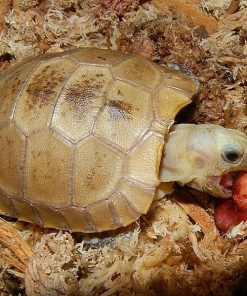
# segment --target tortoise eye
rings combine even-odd
[[[228,162],[231,163],[238,163],[241,159],[242,158],[242,154],[238,151],[234,149],[230,148],[232,149],[229,149],[225,150],[223,154],[222,155],[223,159]]]

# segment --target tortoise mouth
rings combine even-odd
[[[232,195],[234,179],[234,177],[233,175],[228,173],[222,176],[212,176],[208,177],[208,187],[209,187],[212,194],[217,197],[224,198],[230,198]]]
[[[233,196],[235,183],[236,179],[244,173],[246,173],[246,171],[236,171],[233,173],[228,173],[222,176],[214,176],[208,177],[207,184],[211,191],[212,191],[213,196],[215,191],[217,191],[216,192],[215,196],[223,198],[229,198]]]

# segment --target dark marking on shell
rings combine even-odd
[[[108,106],[109,106],[108,112],[111,118],[115,120],[129,120],[133,118],[131,115],[132,115],[132,110],[133,108],[131,104],[126,102],[122,100],[112,100],[108,102]]]
[[[19,87],[21,83],[20,79],[17,77],[16,77],[14,82],[13,83],[11,87],[11,95],[15,95],[14,94]]]
[[[19,73],[13,78],[14,77],[10,77],[4,82],[4,86],[6,89],[3,94],[2,97],[0,95],[0,112],[5,114],[8,112],[9,108],[9,101],[14,99],[14,96],[16,92],[19,88],[21,84],[21,81],[18,75]]]
[[[95,190],[98,185],[99,187],[101,182],[104,182],[105,178],[105,174],[101,172],[103,172],[104,172],[104,168],[103,171],[102,170],[102,157],[105,158],[108,156],[104,153],[103,155],[96,150],[95,152],[94,150],[94,158],[93,156],[91,160],[93,164],[93,165],[90,170],[87,170],[83,176],[82,183],[83,181],[84,185],[92,190]]]
[[[91,172],[88,172],[84,178],[84,183],[86,186],[92,188],[90,189],[94,189],[93,184],[95,182],[96,176],[96,172],[94,168]]]
[[[54,70],[50,71],[50,66],[48,65],[40,72],[42,73],[37,74],[32,77],[32,83],[28,84],[27,89],[27,91],[26,89],[28,95],[27,102],[29,109],[37,108],[41,108],[48,105],[50,103],[51,99],[51,98],[56,92],[55,88],[63,81],[64,77],[64,71],[59,70],[61,71],[58,72]]]
[[[89,78],[83,75],[80,80],[76,82],[71,84],[66,88],[65,97],[65,101],[70,105],[70,109],[73,113],[74,118],[78,120],[85,118],[85,115],[89,112],[92,105],[97,95],[102,93],[103,86],[104,80],[100,80],[94,77]],[[96,77],[102,78],[103,74],[96,74]]]
[[[106,61],[106,58],[102,56],[97,56],[97,59],[101,60]]]

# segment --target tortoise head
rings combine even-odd
[[[217,125],[207,124],[201,125],[184,124],[180,125],[176,125],[168,136],[166,145],[164,149],[161,165],[160,176],[162,182],[167,182],[176,181],[182,185],[186,185],[206,192],[216,197],[227,198],[231,196],[232,177],[232,173],[239,171],[247,171],[247,136],[243,133],[239,131],[231,129],[227,129]]]

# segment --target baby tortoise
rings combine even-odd
[[[237,170],[247,170],[247,137],[239,131],[227,129],[214,125],[198,125],[184,124],[173,126],[175,116],[182,108],[191,102],[191,98],[198,90],[198,84],[195,78],[187,71],[179,67],[159,66],[138,56],[109,50],[90,48],[84,48],[61,53],[41,56],[28,60],[4,73],[0,79],[0,212],[4,215],[16,217],[20,220],[36,223],[43,226],[89,233],[106,231],[129,225],[148,211],[161,182],[179,182],[207,192],[218,197],[230,197],[231,191],[220,184],[221,176]]]

